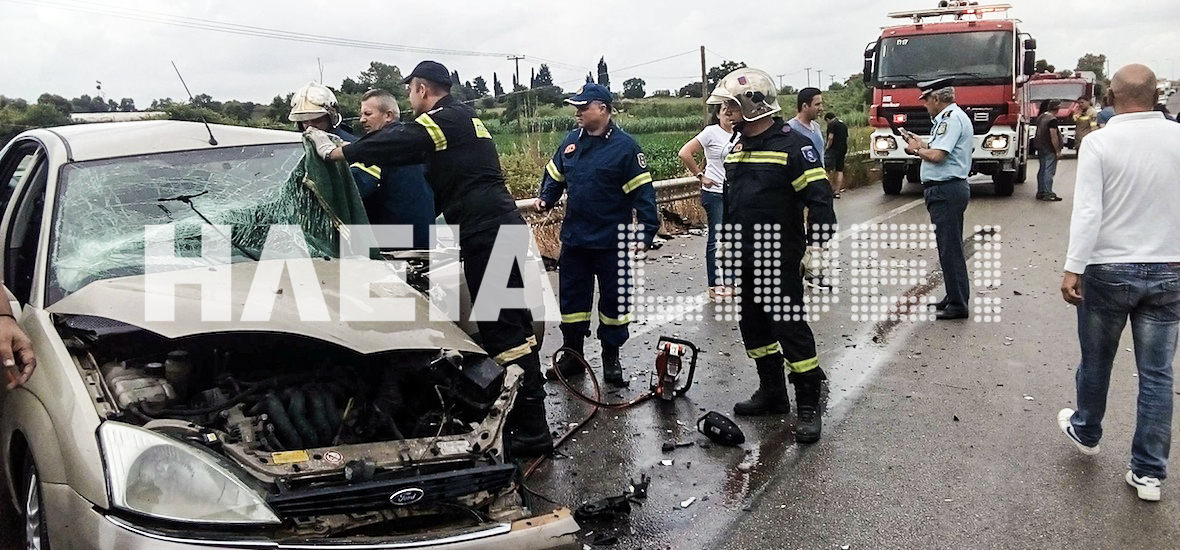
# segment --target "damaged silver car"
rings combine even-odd
[[[457,323],[435,321],[421,264],[405,276],[405,262],[371,260],[361,266],[376,295],[403,298],[413,304],[415,322],[342,321],[341,260],[308,244],[318,290],[291,276],[281,278],[266,320],[242,314],[256,276],[279,260],[262,255],[266,224],[309,224],[288,181],[305,156],[299,133],[213,125],[216,147],[199,122],[147,121],[74,126],[30,131],[16,137],[0,154],[4,278],[14,312],[34,343],[39,366],[25,386],[0,394],[0,473],[21,516],[27,548],[446,548],[573,548],[576,525],[567,509],[535,514],[521,485],[519,469],[504,458],[504,421],[515,400],[521,369],[497,365]],[[182,268],[225,278],[230,318],[201,322],[203,286],[178,285],[168,297],[153,293],[145,275],[145,242],[168,238],[181,258],[201,249],[203,225],[233,227],[230,263]],[[303,321],[297,296],[313,289],[324,298],[330,320]],[[147,320],[147,305],[168,299],[177,320]]]

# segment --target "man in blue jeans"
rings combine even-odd
[[[1063,141],[1060,133],[1057,113],[1059,104],[1053,100],[1044,100],[1040,105],[1040,112],[1036,122],[1037,132],[1034,139],[1034,143],[1038,157],[1038,172],[1037,176],[1038,188],[1036,200],[1053,202],[1063,200],[1053,192],[1053,186],[1058,160],[1061,154]]]
[[[1081,359],[1076,375],[1077,411],[1067,408],[1058,412],[1058,426],[1084,455],[1098,454],[1113,362],[1128,317],[1131,321],[1139,388],[1136,425],[1131,452],[1131,467],[1124,477],[1143,501],[1158,501],[1166,474],[1171,441],[1173,408],[1173,362],[1180,323],[1180,223],[1180,193],[1176,193],[1176,174],[1180,174],[1180,127],[1152,110],[1157,96],[1155,75],[1143,65],[1128,65],[1115,74],[1110,87],[1116,113],[1105,128],[1086,137],[1079,154],[1069,246],[1061,290],[1066,301],[1076,306]]]

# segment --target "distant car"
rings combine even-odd
[[[577,526],[566,508],[538,515],[531,511],[520,487],[518,467],[504,459],[503,427],[516,395],[521,369],[497,366],[467,333],[451,322],[358,322],[341,320],[340,260],[312,252],[312,261],[331,320],[302,322],[294,296],[316,286],[281,277],[270,320],[242,320],[243,307],[255,278],[281,260],[256,260],[265,232],[259,221],[280,222],[293,212],[283,201],[289,174],[302,161],[303,149],[299,133],[214,125],[215,147],[202,124],[170,120],[68,126],[27,131],[0,150],[2,268],[14,312],[34,343],[39,365],[26,386],[0,393],[0,471],[22,519],[26,548],[134,549],[231,548],[368,549],[401,548],[559,548],[571,546]],[[202,223],[230,226],[234,247],[229,265],[177,267],[177,273],[225,275],[230,288],[175,287],[175,321],[146,321],[145,305],[165,298],[145,285],[145,242],[172,242],[177,256],[192,256],[202,242]],[[419,288],[391,275],[399,262],[362,260],[362,272],[385,283],[375,295],[408,299],[421,321],[435,308]],[[203,292],[213,291],[231,300],[232,320],[199,322]]]

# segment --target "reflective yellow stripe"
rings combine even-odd
[[[565,182],[565,177],[558,169],[554,162],[551,159],[546,166],[546,170],[550,177],[556,181],[561,182]]]
[[[527,355],[532,351],[532,346],[527,342],[503,352],[494,357],[494,361],[499,364],[503,365]]]
[[[795,373],[803,373],[818,368],[819,362],[817,356],[800,361],[787,363],[789,369]]]
[[[777,342],[774,342],[768,345],[753,349],[748,349],[747,354],[750,358],[757,359],[775,354],[782,353],[781,345]]]
[[[477,118],[472,119],[477,138],[482,138],[491,139],[491,135],[484,124],[481,119]]]
[[[818,167],[807,170],[792,182],[792,185],[796,191],[800,191],[806,187],[809,183],[821,180],[826,179],[826,173],[823,167]]]
[[[766,151],[741,151],[743,152],[731,153],[726,157],[725,162],[730,163],[756,163],[786,165],[788,161],[788,155],[786,152]]]
[[[351,166],[359,169],[375,177],[376,178],[380,179],[381,175],[381,170],[379,166],[369,166],[358,162],[350,165]]]
[[[415,121],[423,126],[427,130],[435,145],[435,151],[444,151],[447,147],[447,140],[443,132],[436,122],[426,113],[422,113]]]
[[[578,313],[562,314],[562,323],[566,323],[589,322],[591,318],[590,312],[576,312]]]
[[[631,318],[629,314],[625,314],[618,318],[614,318],[608,317],[600,313],[599,317],[601,322],[606,325],[615,326],[619,326],[627,324],[631,322]]]
[[[635,189],[645,184],[653,182],[650,172],[644,172],[629,180],[623,187],[624,193],[629,193]]]

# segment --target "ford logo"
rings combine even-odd
[[[389,496],[389,501],[392,505],[399,506],[406,506],[414,504],[420,501],[424,496],[424,492],[422,489],[413,487],[400,490]]]

